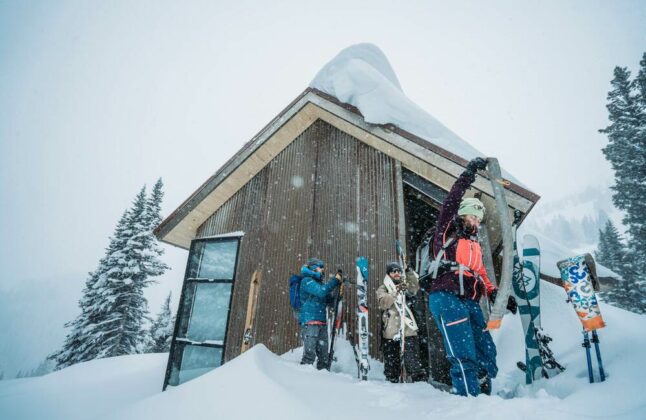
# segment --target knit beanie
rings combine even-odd
[[[325,266],[324,262],[320,259],[316,258],[310,258],[307,262],[307,266],[313,269],[317,267],[324,268]]]
[[[472,215],[477,217],[481,220],[483,220],[485,213],[485,208],[483,204],[479,199],[475,198],[466,198],[461,201],[460,206],[458,210],[458,215]]]

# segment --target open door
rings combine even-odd
[[[410,171],[402,168],[402,173],[405,219],[406,219],[406,246],[408,261],[417,261],[421,253],[429,251],[424,248],[424,241],[428,233],[434,230],[442,203],[447,194],[445,191]],[[420,290],[412,305],[419,326],[420,348],[420,358],[429,373],[429,378],[435,386],[443,388],[452,386],[449,373],[450,365],[446,357],[442,336],[428,308],[427,293]]]

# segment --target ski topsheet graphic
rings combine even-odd
[[[539,348],[539,343],[536,330],[540,327],[540,286],[539,282],[540,252],[538,241],[532,236],[525,236],[524,240],[523,261],[518,254],[517,235],[517,226],[520,220],[520,212],[516,210],[513,228],[513,261],[514,265],[513,276],[513,294],[515,295],[523,327],[525,342],[525,361],[523,365],[526,376],[526,383],[529,384],[545,375]]]
[[[370,368],[369,363],[369,335],[368,312],[367,294],[368,268],[368,261],[366,257],[360,257],[356,259],[357,282],[356,288],[357,292],[357,313],[358,343],[358,365],[359,377],[363,380],[367,380],[368,372]]]
[[[596,267],[591,254],[584,254],[561,261],[557,263],[568,299],[572,304],[583,327],[583,345],[585,349],[590,384],[594,382],[594,375],[592,367],[591,350],[591,342],[594,343],[599,372],[600,381],[605,381],[605,373],[601,357],[597,330],[605,327],[595,291],[599,287],[596,275]],[[592,331],[592,341],[588,336]]]
[[[568,299],[572,304],[585,331],[593,331],[604,327],[605,323],[602,318],[597,298],[594,289],[594,280],[591,274],[590,268],[586,262],[586,255],[581,255],[561,261],[557,263]],[[587,260],[592,260],[589,256]]]

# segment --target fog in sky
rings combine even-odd
[[[606,97],[615,64],[636,69],[646,46],[646,1],[451,1],[329,1],[323,2],[301,1],[185,1],[181,2],[149,1],[0,1],[0,307],[0,354],[0,359],[17,368],[30,368],[59,344],[63,336],[62,323],[77,315],[76,305],[88,271],[94,270],[117,220],[143,184],[151,186],[159,176],[165,181],[164,217],[171,212],[257,132],[308,86],[318,70],[344,47],[366,41],[381,47],[397,74],[406,95],[486,155],[496,156],[507,170],[545,200],[567,196],[587,186],[610,186],[613,174],[600,151],[607,139],[596,131],[607,125]],[[149,293],[151,311],[155,314],[168,290],[179,291],[187,252],[167,247],[166,261],[174,268]]]

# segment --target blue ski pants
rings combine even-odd
[[[478,395],[480,391],[480,377],[485,381],[489,381],[496,376],[498,369],[496,365],[496,348],[489,332],[485,330],[486,325],[483,314],[478,302],[467,299],[461,299],[453,293],[440,291],[429,294],[429,308],[442,334],[447,357],[451,364],[450,373],[452,380],[454,392],[460,395]]]

